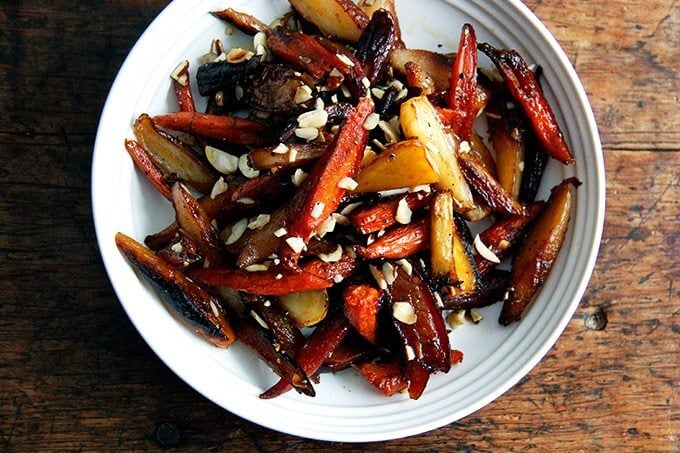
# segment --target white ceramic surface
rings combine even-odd
[[[323,375],[315,399],[290,393],[273,400],[260,400],[257,395],[277,379],[239,344],[226,351],[213,348],[190,332],[168,312],[150,287],[139,279],[114,246],[114,235],[119,230],[140,240],[168,224],[172,217],[172,210],[135,169],[123,146],[124,138],[132,136],[131,123],[139,113],[159,114],[177,109],[168,75],[180,60],[188,58],[195,72],[198,57],[207,51],[213,38],[219,37],[228,45],[251,46],[251,39],[237,33],[226,37],[224,24],[207,13],[229,5],[269,22],[289,8],[284,0],[175,0],[163,11],[142,36],[119,71],[102,115],[93,156],[92,201],[99,247],[113,288],[136,328],[162,360],[197,391],[229,411],[264,426],[295,435],[324,440],[360,442],[382,440],[418,434],[455,421],[483,407],[515,384],[535,366],[557,339],[578,306],[594,266],[604,218],[604,175],[602,154],[596,126],[585,92],[563,51],[538,19],[519,0],[397,0],[397,7],[405,42],[410,47],[446,51],[455,50],[462,23],[469,22],[475,26],[479,40],[519,50],[528,62],[544,66],[543,85],[576,158],[576,164],[567,168],[551,161],[538,197],[547,197],[551,186],[567,176],[577,176],[581,181],[567,241],[548,280],[522,321],[504,329],[497,322],[500,304],[482,310],[485,318],[478,326],[467,325],[451,333],[452,346],[463,351],[466,359],[446,375],[433,375],[423,396],[415,402],[402,395],[384,399],[353,371]],[[486,57],[480,57],[480,64],[490,66]]]

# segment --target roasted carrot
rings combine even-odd
[[[277,304],[265,299],[258,302],[254,308],[269,328],[272,338],[279,346],[281,350],[291,357],[294,357],[300,347],[304,344],[305,338],[300,330],[289,316]]]
[[[515,50],[500,50],[486,43],[482,43],[477,47],[491,59],[498,69],[514,99],[519,103],[527,116],[540,142],[544,152],[563,163],[570,164],[574,162],[574,157],[567,144],[553,112],[538,83],[533,72],[529,68],[521,56]]]
[[[390,12],[383,9],[375,12],[366,27],[363,31],[357,44],[356,56],[361,63],[365,74],[372,85],[379,78],[389,61],[389,55],[396,41],[396,31],[395,22]]]
[[[198,280],[210,285],[219,285],[256,295],[263,295],[276,296],[295,292],[325,289],[334,285],[334,277],[347,278],[354,270],[356,262],[347,256],[339,262],[326,263],[318,259],[313,259],[303,265],[300,272],[296,272],[276,267],[271,267],[265,271],[252,272],[241,269],[212,268],[196,269],[189,274]]]
[[[415,211],[422,209],[428,205],[431,194],[417,193],[412,193],[405,196],[387,200],[366,206],[361,206],[350,213],[349,218],[354,228],[359,232],[363,234],[368,234],[384,230],[397,223],[396,215],[400,200],[404,198],[410,210]]]
[[[486,203],[491,209],[504,215],[516,215],[522,213],[522,208],[520,204],[512,198],[498,182],[485,170],[483,166],[464,153],[459,153],[459,161],[460,167],[466,179],[470,185],[475,191]]]
[[[366,362],[355,365],[356,369],[363,375],[366,380],[384,395],[389,397],[402,390],[406,389],[408,383],[403,372],[397,363],[393,361],[387,362]]]
[[[473,26],[465,23],[462,28],[458,49],[451,73],[449,90],[447,99],[449,108],[453,111],[456,118],[449,123],[461,140],[469,140],[472,129],[472,125],[476,114],[475,107],[475,95],[477,83],[477,45],[476,36]]]
[[[170,201],[172,197],[170,185],[167,182],[164,175],[160,170],[153,162],[149,156],[147,151],[135,140],[125,139],[125,146],[133,161],[138,168],[147,178],[160,194]]]
[[[292,65],[297,67],[305,71],[315,78],[320,79],[324,78],[335,68],[342,72],[347,72],[347,65],[342,62],[336,55],[330,52],[311,36],[303,33],[285,30],[283,27],[276,27],[267,34],[267,44],[270,50],[279,57]]]
[[[200,249],[205,261],[205,266],[218,265],[222,262],[223,249],[216,229],[212,224],[210,219],[195,198],[179,183],[175,183],[172,188],[172,199],[173,205],[176,215],[176,219],[181,231],[191,239]]]
[[[459,310],[466,309],[478,308],[490,305],[502,300],[508,284],[509,276],[509,271],[492,270],[485,277],[481,279],[479,284],[473,291],[460,294],[451,294],[443,296],[443,309]]]
[[[131,238],[121,233],[117,233],[115,239],[118,248],[139,271],[143,275],[153,284],[170,308],[199,334],[216,346],[225,348],[230,346],[236,338],[231,326],[221,309],[219,301],[193,281],[185,276],[183,272],[170,265],[148,249]]]
[[[350,325],[343,316],[328,316],[312,333],[296,355],[295,360],[308,376],[313,375],[321,367],[324,362],[345,337],[349,331]],[[260,398],[267,399],[276,397],[288,391],[291,387],[289,382],[282,379],[272,387],[260,395]]]
[[[502,325],[507,325],[519,319],[533,297],[545,281],[555,261],[565,239],[571,212],[574,196],[574,186],[580,184],[576,180],[570,179],[563,182],[554,188],[545,209],[540,215],[513,263],[509,284],[509,296],[504,302],[499,321]]]
[[[393,316],[393,323],[402,340],[407,363],[419,361],[431,369],[446,372],[450,368],[449,353],[449,342],[443,319],[435,303],[434,297],[424,280],[413,270],[411,275],[405,272],[398,272],[397,278],[390,287],[391,305]],[[404,316],[404,312],[414,314],[412,318]]]
[[[531,205],[526,208],[523,214],[506,217],[495,222],[480,234],[480,241],[500,260],[504,259],[519,242],[524,236],[528,228],[533,222],[544,206],[544,202],[539,202]],[[491,262],[480,255],[475,255],[475,261],[481,278],[489,271],[495,267],[496,263]]]
[[[233,184],[229,186],[228,190],[213,197],[203,197],[198,200],[202,208],[209,218],[220,221],[235,217],[249,215],[260,211],[271,203],[275,203],[290,194],[292,186],[289,175],[283,172],[279,172],[275,174],[264,174],[252,179],[247,180],[240,184]],[[153,250],[157,250],[165,246],[170,241],[178,235],[178,224],[174,222],[158,233],[147,236],[145,243]]]
[[[344,309],[344,313],[346,317],[359,334],[371,343],[376,343],[377,339],[378,319],[378,312],[382,296],[382,292],[370,285],[366,284],[349,285],[343,292]]]
[[[301,250],[299,243],[306,244],[317,229],[338,207],[347,190],[340,187],[343,178],[352,178],[357,174],[368,136],[368,131],[363,126],[368,116],[373,112],[374,106],[371,98],[362,98],[356,107],[349,115],[344,125],[316,164],[310,175],[305,181],[291,203],[291,207],[286,228],[288,234],[282,238],[280,256],[284,265],[290,269],[295,269]],[[291,242],[296,246],[296,251],[291,246]]]
[[[324,362],[324,366],[329,368],[334,373],[350,367],[358,363],[369,359],[375,356],[377,349],[355,332],[350,331],[343,341],[332,353],[328,359]]]
[[[369,245],[357,247],[357,251],[364,259],[399,259],[413,255],[429,248],[430,229],[426,219],[421,219],[417,221],[406,225],[395,227],[389,230],[382,236]]]
[[[237,28],[247,34],[254,35],[259,32],[267,32],[271,29],[267,25],[251,15],[229,8],[226,9],[212,12],[213,15],[232,24]]]
[[[303,369],[287,354],[277,347],[275,343],[263,329],[263,328],[246,314],[236,325],[236,331],[239,341],[245,345],[280,377],[299,392],[311,396],[315,396],[315,392],[307,375]]]
[[[180,111],[191,112],[196,112],[195,102],[193,96],[190,83],[189,74],[189,62],[185,60],[182,61],[171,75],[173,82],[173,86],[178,103]]]
[[[196,135],[206,139],[218,140],[245,145],[258,146],[265,144],[267,140],[267,128],[264,124],[248,119],[231,116],[214,115],[195,112],[176,112],[168,114],[155,116],[152,121],[158,126],[172,130],[184,132]]]

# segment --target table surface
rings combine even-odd
[[[89,195],[91,155],[98,118],[109,88],[122,61],[142,31],[167,2],[158,0],[83,1],[79,0],[0,2],[0,215],[0,448],[13,451],[153,449],[163,445],[235,451],[295,449],[317,450],[331,445],[277,433],[236,417],[201,397],[172,373],[145,344],[127,318],[110,287],[96,248]],[[519,384],[489,405],[462,420],[423,435],[380,444],[386,450],[611,449],[674,450],[680,449],[680,417],[677,390],[680,380],[680,266],[679,199],[680,159],[679,70],[680,10],[675,0],[526,0],[527,5],[541,18],[563,47],[582,80],[594,108],[604,148],[607,176],[607,214],[599,260],[584,298],[563,335],[549,353]],[[604,331],[586,330],[583,318],[601,309],[609,319]],[[376,446],[333,444],[332,448],[343,451]]]

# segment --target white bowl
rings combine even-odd
[[[149,345],[172,370],[201,394],[233,413],[264,426],[290,434],[322,440],[360,442],[384,440],[418,434],[455,421],[485,406],[519,381],[549,350],[570,320],[584,292],[595,262],[604,219],[604,168],[597,128],[584,90],[562,49],[538,19],[518,0],[396,0],[403,35],[408,47],[447,51],[455,50],[462,23],[469,22],[475,26],[479,40],[518,50],[528,62],[544,66],[543,86],[576,158],[576,164],[568,167],[550,162],[538,197],[546,198],[550,188],[565,177],[576,176],[584,183],[579,189],[567,239],[547,282],[522,320],[506,328],[497,324],[500,304],[481,310],[486,318],[477,326],[467,325],[451,333],[452,346],[465,352],[464,361],[447,374],[433,375],[422,397],[415,402],[400,394],[386,399],[353,371],[323,375],[315,399],[290,392],[274,400],[259,400],[258,394],[278,379],[239,344],[227,350],[214,349],[170,315],[153,290],[137,276],[114,246],[114,233],[121,231],[140,240],[171,222],[172,210],[135,169],[123,146],[124,138],[132,136],[131,123],[140,112],[156,114],[177,110],[169,76],[179,61],[188,58],[194,72],[213,38],[219,37],[228,45],[251,46],[251,40],[237,32],[232,36],[225,36],[226,25],[207,13],[228,6],[251,13],[267,22],[289,9],[285,0],[175,0],[155,19],[132,50],[115,81],[102,114],[93,157],[92,202],[99,247],[111,282],[126,312]],[[479,59],[489,67],[485,56]]]

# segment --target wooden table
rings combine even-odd
[[[331,444],[304,440],[265,429],[237,417],[208,402],[170,372],[142,340],[125,315],[109,285],[95,245],[89,194],[90,163],[98,118],[112,80],[134,41],[167,1],[28,0],[0,2],[0,279],[0,448],[11,451],[152,449],[164,444],[182,448],[236,451],[320,450],[326,448],[344,451],[377,446]],[[600,450],[604,449],[677,450],[680,446],[680,418],[677,388],[680,382],[680,207],[680,118],[679,111],[680,8],[674,0],[527,0],[528,5],[556,36],[579,73],[594,107],[604,146],[607,175],[607,217],[599,260],[585,297],[563,335],[545,359],[518,385],[490,405],[460,421],[426,434],[379,445],[384,450]],[[609,319],[604,331],[586,330],[583,318],[600,309]]]

